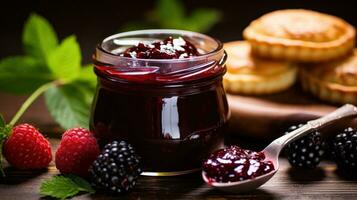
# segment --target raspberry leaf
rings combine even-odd
[[[95,89],[97,82],[97,78],[93,70],[93,68],[91,64],[90,65],[86,65],[82,67],[80,71],[80,75],[79,75],[77,80],[80,82],[82,82],[88,84],[93,88]]]
[[[4,176],[4,173],[2,163],[2,150],[3,144],[7,136],[6,132],[5,128],[6,130],[6,123],[2,115],[0,113],[0,175],[3,176]]]
[[[79,45],[76,40],[75,36],[70,36],[66,38],[58,46],[58,38],[51,24],[44,18],[36,14],[31,14],[25,24],[22,39],[26,55],[6,58],[0,61],[0,91],[3,91],[15,94],[24,94],[33,93],[24,103],[10,122],[11,125],[14,125],[31,104],[44,92],[49,88],[48,86],[53,84],[57,86],[51,86],[51,91],[46,92],[46,103],[50,112],[56,121],[64,128],[71,128],[74,126],[88,127],[89,118],[89,111],[91,102],[94,94],[96,82],[96,79],[91,66],[81,67],[81,54]]]
[[[184,25],[187,29],[194,31],[203,32],[207,31],[215,24],[219,21],[221,17],[221,13],[216,10],[212,9],[208,9],[202,8],[204,9],[198,9],[193,12],[192,15],[185,20]]]
[[[221,13],[215,9],[210,9],[206,8],[186,11],[183,3],[179,0],[157,0],[154,10],[152,10],[146,14],[147,21],[138,21],[130,22],[126,24],[122,27],[122,30],[129,30],[155,28],[156,27],[164,28],[181,29],[194,31],[199,32],[205,32],[209,30],[215,24],[221,19]]]
[[[91,183],[89,183],[84,179],[78,176],[70,174],[71,175],[67,175],[78,187],[78,188],[80,191],[94,193],[95,191],[90,184]]]
[[[71,80],[77,77],[80,70],[81,54],[80,48],[76,40],[75,36],[69,36],[63,40],[59,47],[57,48],[49,55],[48,60],[48,65],[53,74],[58,78],[62,80]]]
[[[2,115],[0,113],[0,145],[1,147],[3,143],[10,134],[12,129],[12,126],[11,125],[7,125]],[[0,159],[2,155],[1,153],[0,153]],[[1,152],[2,148],[0,148],[0,151]]]
[[[156,18],[157,20],[161,20],[162,25],[168,28],[173,28],[177,26],[178,25],[180,25],[185,17],[185,12],[183,4],[180,1],[176,0],[159,0],[156,6],[156,11],[155,13],[157,14]]]
[[[36,14],[31,14],[27,21],[25,23],[22,37],[25,53],[41,61],[45,62],[51,52],[57,47],[58,43],[57,36],[53,28],[49,22],[44,18]]]
[[[183,3],[177,0],[159,0],[154,13],[153,17],[162,27],[167,28],[185,29],[193,31],[202,32],[208,31],[210,28],[220,20],[220,14],[217,10],[204,8],[202,9],[193,10],[191,16],[186,16],[186,15]]]
[[[76,126],[80,126],[88,129],[90,104],[88,100],[89,98],[86,90],[78,85],[70,83],[72,84],[65,85],[61,87],[53,87],[45,92],[45,101],[50,113],[63,128],[68,129]]]
[[[0,129],[1,129],[5,128],[6,124],[5,120],[2,115],[1,113],[0,115]],[[0,134],[1,134],[1,133],[0,132]]]
[[[41,185],[40,190],[40,194],[44,196],[48,196],[60,199],[64,199],[75,196],[76,195],[81,192],[83,192],[94,193],[95,191],[86,180],[77,176],[73,175],[62,175],[58,176],[55,176],[48,180],[44,181]]]
[[[12,129],[12,127],[11,125],[7,125],[6,122],[1,114],[0,115],[0,176],[5,176],[5,174],[3,170],[3,165],[2,158],[3,154],[2,153],[3,145],[6,139],[10,134]]]
[[[53,76],[51,75],[49,70],[42,64],[33,58],[28,56],[15,56],[13,57],[9,57],[4,59],[0,61],[0,90],[3,91],[15,94],[27,94],[32,92],[45,83],[53,80]]]

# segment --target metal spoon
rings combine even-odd
[[[312,131],[320,128],[332,122],[340,119],[346,117],[350,116],[357,115],[357,107],[350,104],[346,104],[333,112],[315,120],[308,121],[305,125],[289,133],[278,138],[271,143],[262,151],[265,155],[265,160],[273,163],[275,169],[267,174],[252,179],[241,181],[225,183],[213,182],[208,179],[205,173],[202,170],[202,176],[205,182],[212,186],[224,191],[235,193],[245,192],[253,190],[257,188],[268,181],[277,172],[279,168],[279,164],[278,159],[280,153],[284,146],[297,139],[307,134]]]

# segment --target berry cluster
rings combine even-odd
[[[83,128],[74,128],[69,130],[68,130],[62,135],[62,139],[58,148],[55,156],[55,160],[56,166],[59,171],[64,174],[69,173],[78,175],[84,177],[88,176],[88,170],[90,166],[100,153],[99,147],[96,140],[90,131]]]
[[[335,136],[330,143],[332,144],[327,146],[327,142],[321,136],[320,132],[313,132],[295,141],[288,145],[285,149],[289,162],[293,167],[300,168],[315,168],[320,162],[327,150],[331,152],[335,161],[340,169],[344,171],[351,171],[357,169],[357,131],[350,127],[345,129],[340,133]],[[302,124],[290,127],[287,132],[292,131],[302,126]]]
[[[337,135],[336,136],[331,146],[332,146],[332,153],[333,157],[338,165],[341,169],[346,169],[350,171],[357,170],[357,131],[350,127],[348,128],[347,128],[341,133]]]
[[[27,124],[21,124],[14,127],[10,132],[3,145],[3,154],[6,159],[10,165],[18,169],[28,170],[33,169],[39,169],[46,168],[52,160],[51,147],[49,142],[36,128],[31,125]]]
[[[286,147],[287,157],[290,164],[295,167],[300,168],[314,168],[320,163],[321,159],[325,153],[326,148],[326,144],[321,137],[321,134],[318,132],[313,132],[296,141],[291,143]],[[290,132],[304,125],[302,124],[296,126],[291,126],[286,133]]]
[[[137,178],[141,173],[140,162],[140,158],[136,155],[133,147],[129,144],[123,141],[120,142],[114,141],[105,146],[101,153],[91,166],[90,171],[94,185],[99,188],[109,189],[110,191],[116,193],[127,192],[135,186]]]
[[[55,155],[55,160],[56,168],[63,174],[74,174],[86,178],[90,176],[93,185],[98,188],[105,189],[109,191],[117,193],[126,192],[134,187],[137,179],[141,173],[140,163],[140,159],[136,154],[134,148],[129,144],[123,141],[119,142],[115,141],[106,145],[101,153],[96,139],[89,130],[82,128],[74,128],[66,131],[63,135],[60,143]],[[30,170],[47,168],[52,159],[51,146],[48,140],[34,127],[28,124],[20,124],[7,131],[3,128],[2,132],[6,133],[5,137],[0,137],[3,143],[3,154],[10,165],[18,169],[25,170]]]
[[[123,141],[119,142],[115,141],[106,145],[101,153],[96,140],[91,132],[82,128],[75,128],[67,131],[63,134],[62,139],[56,154],[56,166],[62,174],[75,174],[84,177],[89,177],[95,187],[117,193],[127,192],[135,186],[137,179],[141,172],[139,156],[138,158],[133,147]]]

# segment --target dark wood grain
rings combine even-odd
[[[199,173],[182,176],[172,177],[140,177],[138,184],[134,191],[125,195],[112,196],[104,193],[99,193],[92,195],[84,194],[73,199],[157,199],[214,199],[220,200],[229,199],[328,199],[357,199],[357,180],[351,178],[349,180],[338,174],[334,163],[328,161],[322,162],[320,168],[310,171],[297,171],[290,168],[286,159],[282,158],[279,172],[267,183],[260,188],[252,192],[244,194],[230,194],[221,192],[206,185],[202,180]],[[7,177],[0,180],[0,200],[25,200],[40,199],[38,191],[41,181],[59,173],[52,162],[48,170],[34,172],[17,170],[7,167],[6,169]],[[55,151],[59,141],[58,139],[50,139]]]
[[[296,86],[278,94],[258,96],[253,96],[235,95],[227,94],[228,101],[231,112],[231,117],[229,123],[231,131],[238,135],[243,135],[253,137],[257,139],[272,139],[281,135],[289,126],[316,118],[331,112],[341,105],[333,105],[319,100],[309,94],[304,93],[300,88]],[[355,120],[347,119],[335,124],[333,129],[330,128],[327,132],[330,132],[345,126],[350,125],[357,127],[357,117]]]

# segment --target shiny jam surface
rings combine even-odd
[[[268,173],[274,170],[274,164],[270,161],[264,161],[265,157],[264,153],[247,150],[241,148],[237,146],[230,146],[230,147],[223,149],[217,151],[210,156],[203,164],[203,170],[211,182],[232,182],[241,181],[254,178]]]
[[[140,42],[135,46],[128,48],[127,50],[120,54],[120,56],[126,57],[146,59],[171,59],[186,58],[200,55],[196,47],[188,41],[180,37],[175,39],[171,36],[161,41],[157,41],[149,44],[147,44]]]
[[[229,114],[228,105],[222,83],[222,77],[225,72],[225,67],[216,63],[206,68],[197,70],[188,74],[161,74],[144,70],[143,73],[132,74],[105,66],[95,66],[95,72],[99,78],[96,94],[93,105],[90,125],[101,146],[115,139],[125,140],[132,144],[142,158],[144,172],[173,172],[199,169],[204,159],[212,152],[220,148],[223,142],[223,133]],[[162,42],[152,44],[156,48],[152,48],[136,46],[128,48],[121,56],[128,56],[133,57],[132,53],[135,52],[135,58],[179,58],[186,55],[191,56],[198,55],[195,47],[186,42],[184,46],[185,52],[177,51],[164,55],[157,52]],[[163,44],[175,43],[173,38],[164,39]]]

